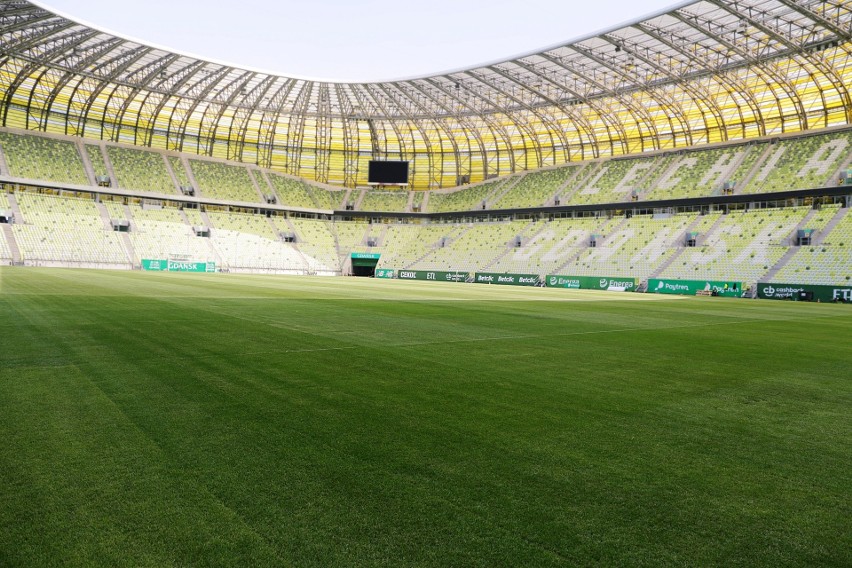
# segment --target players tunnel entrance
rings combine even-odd
[[[380,256],[378,253],[356,253],[351,253],[352,275],[362,277],[373,277],[375,273],[375,269]]]

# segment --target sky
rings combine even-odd
[[[510,58],[608,29],[679,4],[677,0],[422,0],[413,3],[400,0],[244,0],[225,2],[218,0],[36,0],[36,4],[120,35],[203,58],[293,77],[355,82],[365,82],[424,76]]]

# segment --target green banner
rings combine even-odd
[[[476,273],[474,282],[478,283],[521,286],[534,286],[540,283],[539,275],[527,274],[490,273]]]
[[[652,293],[683,295],[696,295],[699,291],[715,293],[714,295],[730,297],[741,297],[743,292],[742,283],[731,281],[693,280],[649,279],[647,292]]]
[[[564,288],[604,290],[635,291],[637,281],[633,278],[593,276],[576,276],[548,275],[545,282],[548,287],[559,287]]]
[[[363,259],[378,260],[382,254],[379,253],[351,252],[351,259]]]
[[[774,283],[758,283],[758,297],[765,299],[777,299],[808,300],[826,302],[852,302],[852,286],[835,286],[800,284]]]
[[[465,282],[469,276],[469,272],[455,271],[433,271],[411,270],[398,270],[396,278],[401,279],[434,281],[457,282]]]
[[[142,259],[141,264],[143,270],[150,271],[194,272],[215,272],[215,262],[209,262],[177,261],[170,260],[149,259]]]
[[[395,274],[395,269],[376,269],[374,275],[375,278],[381,278],[390,279],[394,278]]]
[[[141,259],[141,265],[142,269],[148,271],[163,271],[167,270],[167,262],[169,262],[165,260],[147,259]]]

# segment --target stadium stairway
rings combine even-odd
[[[131,263],[135,266],[140,259],[137,259],[134,247],[128,233],[122,232],[120,235],[124,251]],[[104,204],[100,202],[94,202],[107,231],[113,231],[112,221],[109,212]],[[122,209],[125,214],[127,221],[131,223],[131,230],[134,230],[132,216],[127,206],[123,204]]]
[[[113,230],[110,215],[106,207],[103,203],[99,202],[95,202],[96,207],[104,224],[104,228],[109,231]]]
[[[671,255],[655,270],[647,278],[658,278],[660,274],[685,252],[689,250],[684,244],[686,235],[701,223],[701,216],[697,216],[687,227],[685,227],[680,236],[678,248],[679,250],[675,253]],[[719,221],[718,219],[711,229],[712,230]]]
[[[428,211],[428,208],[429,204],[428,204],[431,193],[430,191],[425,191],[427,192],[423,192],[422,199],[420,206],[420,210],[421,212]]]
[[[841,222],[846,215],[851,210],[848,208],[840,208],[837,212],[821,231],[817,234],[816,239],[813,243],[815,245],[819,245],[823,243],[826,235],[830,234],[839,222]]]
[[[133,231],[138,230],[138,227],[132,213],[130,206],[125,203],[122,207],[124,214],[124,218],[129,221],[130,226],[130,230]]]
[[[268,224],[271,228],[273,232],[277,239],[277,240],[281,240],[280,234],[280,230],[271,217],[266,217],[266,220]]]
[[[364,200],[368,190],[362,189],[349,190],[351,191],[357,191],[359,192],[354,205],[355,210],[361,210],[361,206]],[[351,198],[351,196],[347,195],[344,200],[344,202],[348,202]]]
[[[17,242],[14,237],[14,233],[10,224],[3,223],[1,226],[9,249],[11,253],[12,259],[11,258],[13,264],[21,264],[21,254]]]
[[[553,269],[552,274],[565,274],[564,270],[580,258],[590,247],[588,246],[579,248],[577,252],[566,259],[567,260]],[[628,218],[624,217],[615,225],[606,229],[608,234],[604,240],[600,244],[600,246],[606,246],[612,235],[622,230],[628,222]],[[602,221],[599,227],[606,225],[606,221]]]
[[[734,175],[749,155],[752,150],[751,148],[747,148],[743,151],[735,152],[735,156],[725,171],[716,178],[723,183],[732,179]],[[711,188],[710,194],[715,195],[721,192],[721,188],[718,184],[716,188]],[[738,181],[736,185],[740,185]]]
[[[111,182],[113,186],[118,186],[118,182],[117,177],[105,145],[102,142],[98,147],[103,157],[104,164],[107,170],[107,174],[110,176]],[[81,152],[85,153],[81,142]]]
[[[279,217],[279,220],[283,220],[288,228],[288,230],[298,237],[299,233],[296,228],[288,217]]]
[[[487,209],[491,209],[493,204],[497,202],[501,197],[513,188],[525,177],[526,173],[517,176],[513,179],[506,180],[503,184],[495,184],[495,187],[487,194],[483,198]]]
[[[291,247],[295,250],[305,267],[306,274],[315,274],[310,267],[310,263],[304,253],[299,249],[298,245],[294,243]]]
[[[510,241],[498,255],[479,269],[482,271],[489,271],[499,264],[501,260],[509,254],[516,248]],[[527,237],[525,232],[536,225],[536,221],[533,220],[519,230],[517,235],[522,235],[524,241],[529,241],[535,238],[535,236],[544,230],[545,226],[544,224],[533,234]]]
[[[737,194],[742,193],[742,189],[746,188],[751,180],[761,171],[762,167],[768,156],[772,153],[776,146],[772,144],[766,144],[766,147],[750,169],[741,180],[735,180],[736,184],[733,191],[733,194]]]
[[[799,250],[799,246],[791,246],[779,260],[776,264],[772,266],[769,270],[761,279],[763,281],[771,281],[774,277],[790,260]]]
[[[571,189],[578,180],[582,180],[589,173],[585,170],[592,170],[593,168],[587,166],[587,164],[583,164],[578,167],[576,171],[563,182],[555,191],[546,205],[555,205],[555,201],[557,197],[560,199],[560,204],[564,204],[568,203],[570,197],[576,189]]]
[[[502,197],[508,193],[526,177],[527,173],[525,172],[520,175],[517,175],[513,180],[494,190],[490,195],[486,196],[486,201],[489,205],[488,209],[491,209],[490,204],[499,202],[502,198]]]
[[[559,190],[554,194],[554,197],[559,196],[561,205],[565,205],[570,204],[575,194],[585,188],[589,180],[593,178],[601,168],[603,162],[596,162],[588,164],[584,164],[579,167],[577,172],[567,180]]]
[[[214,227],[214,226],[206,211],[202,209],[199,209],[199,216],[202,221],[205,225],[205,226],[210,228]]]
[[[304,269],[307,274],[312,274],[310,263],[304,253],[299,247],[298,242],[292,242],[294,243],[289,243],[292,248],[297,254],[304,266]],[[296,236],[297,240],[300,238],[299,234],[295,227],[287,217],[278,219],[284,221],[288,231],[290,231]],[[281,227],[275,224],[274,220],[271,218],[266,218],[277,236],[281,231]]]
[[[680,168],[681,164],[678,159],[672,159],[670,164],[661,171],[655,173],[654,167],[650,168],[648,172],[637,185],[641,190],[638,194],[638,200],[646,200],[651,192],[663,181],[667,180],[672,177],[675,172]]]
[[[838,184],[842,175],[847,172],[850,167],[852,167],[852,151],[850,151],[845,159],[841,163],[841,165],[835,173],[831,179],[834,180],[838,180]]]
[[[15,217],[16,222],[21,223],[25,221],[17,201],[14,194],[9,193],[6,197],[10,208],[13,212]]]
[[[275,196],[278,204],[282,204],[281,200],[276,191],[266,171],[262,169],[258,169],[253,171],[255,176],[260,178],[259,184],[264,195],[271,195]]]
[[[180,155],[178,159],[179,163],[183,168],[188,180],[190,184],[196,191],[196,197],[200,192],[199,185],[195,177],[191,167],[189,161],[188,157],[184,155]]]
[[[163,154],[163,159],[166,165],[166,170],[173,184],[175,192],[179,192],[180,185],[181,185],[177,177],[177,175],[172,166],[172,164],[168,158],[167,155]]]
[[[97,185],[97,177],[96,175],[84,143],[82,139],[75,141],[80,155],[84,170],[91,185]]]
[[[256,175],[260,170],[254,170],[248,166],[247,168],[248,176],[250,180],[252,185],[257,193],[260,203],[266,203],[266,195],[269,193],[264,193],[263,189],[257,180]]]
[[[385,246],[385,241],[389,226],[386,224],[382,224],[378,235],[377,235],[375,247],[381,247]]]
[[[11,175],[9,169],[3,149],[0,146],[0,174]]]
[[[121,232],[121,240],[124,246],[126,252],[134,267],[137,266],[137,262],[141,262],[141,259],[137,259],[136,252],[131,240],[129,233],[125,232]]]
[[[222,267],[225,266],[221,255],[209,238],[204,240],[206,241],[211,255],[214,259],[218,267]],[[206,213],[207,212],[199,211],[199,216],[208,228],[212,227],[210,220]],[[180,214],[187,226],[192,227],[192,224],[184,211],[180,209]]]
[[[352,197],[353,189],[349,188],[342,191],[343,197],[341,202],[336,205],[333,209],[345,209],[347,204],[349,204]],[[316,193],[319,189],[315,187],[312,187],[308,190],[312,198],[317,205],[318,208],[323,209],[325,208],[317,196]]]
[[[787,238],[791,241],[791,245],[781,258],[764,274],[761,280],[766,281],[770,281],[790,260],[795,254],[799,251],[800,247],[795,245],[796,239],[797,231],[801,229],[807,228],[811,219],[815,214],[817,210],[811,209],[797,226],[793,230]]]
[[[662,171],[658,165],[652,163],[646,171],[635,183],[638,194],[638,199],[643,201],[654,188],[655,182],[668,174],[678,166],[676,159],[672,159],[670,164],[664,164]],[[632,198],[630,192],[626,192],[624,201],[628,201]],[[667,158],[664,156],[658,159],[664,162]]]

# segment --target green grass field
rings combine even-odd
[[[0,566],[771,566],[851,566],[852,550],[852,306],[395,281],[4,268],[0,272]]]

